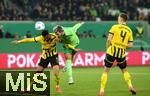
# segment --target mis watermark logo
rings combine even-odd
[[[0,79],[1,86],[0,87],[0,96],[3,94],[7,94],[7,93],[9,94],[18,95],[22,96],[20,95],[31,94],[35,94],[37,96],[36,94],[40,95],[44,95],[49,96],[50,92],[50,71],[45,71],[42,73],[35,73],[35,71],[0,71],[0,77],[1,75],[2,79]]]

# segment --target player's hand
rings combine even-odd
[[[85,22],[83,21],[81,21],[82,26]]]
[[[15,40],[10,43],[16,44],[19,44],[21,42],[19,41]]]
[[[73,49],[77,52],[82,50],[81,49],[77,48]]]

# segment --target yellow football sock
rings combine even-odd
[[[124,72],[124,78],[128,85],[128,87],[131,87],[132,85],[131,81],[131,77],[129,73],[128,72]]]
[[[101,85],[101,90],[104,90],[105,87],[107,82],[107,74],[105,73],[103,73],[101,77],[101,83],[100,87]]]

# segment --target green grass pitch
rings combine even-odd
[[[54,75],[53,75],[51,71],[51,91],[50,96],[97,96],[98,94],[100,83],[100,79],[103,68],[74,68],[73,71],[75,82],[75,84],[73,85],[68,85],[67,80],[67,74],[60,71],[61,79],[61,80],[60,84],[62,89],[62,93],[60,94],[56,94],[55,89]],[[122,74],[118,67],[113,67],[115,68],[112,68],[108,76],[108,80],[105,91],[105,96],[132,96],[130,92],[129,93],[127,85],[125,82]],[[135,87],[135,88],[137,91],[137,96],[150,96],[150,67],[146,66],[147,67],[128,67],[128,70],[131,74],[132,78],[132,82]]]
[[[50,96],[98,96],[98,93],[100,85],[100,79],[103,69],[102,67],[98,68],[73,68],[73,73],[75,81],[75,84],[71,85],[68,85],[67,74],[62,72],[62,70],[60,70],[60,72],[61,80],[60,85],[62,89],[62,93],[61,94],[57,94],[55,91],[55,85],[54,76],[52,70],[51,71],[51,89]],[[132,96],[130,92],[128,90],[127,85],[124,80],[123,76],[119,68],[117,67],[113,67],[110,72],[108,76],[108,81],[106,86],[105,95],[106,96]],[[132,82],[135,87],[135,88],[137,91],[137,96],[150,96],[150,66],[147,66],[143,67],[128,67],[128,69],[131,74],[132,78]],[[9,93],[5,92],[7,93],[0,93],[0,96],[42,96],[40,95],[35,94],[31,94],[15,93]],[[4,79],[3,78],[0,73],[1,78],[0,80]],[[28,70],[34,70],[32,69],[25,69]],[[1,82],[1,85],[5,83]],[[51,69],[47,69],[45,70],[49,70]],[[45,94],[44,96],[46,96]],[[24,69],[23,70],[24,72]]]

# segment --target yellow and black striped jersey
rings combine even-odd
[[[109,34],[112,34],[113,36],[111,42],[111,44],[108,48],[106,53],[112,56],[116,57],[121,58],[125,57],[126,50],[128,43],[129,42],[133,42],[132,30],[127,26],[123,24],[115,24],[117,25],[113,25],[109,32]]]
[[[51,33],[50,32],[51,36],[51,37],[48,41],[44,40],[44,37],[42,35],[34,38],[34,41],[37,42],[41,43],[42,51],[42,58],[45,59],[52,56],[57,54],[56,44],[57,43],[53,41],[58,38],[57,37],[55,34]],[[52,47],[52,42],[55,43]]]

